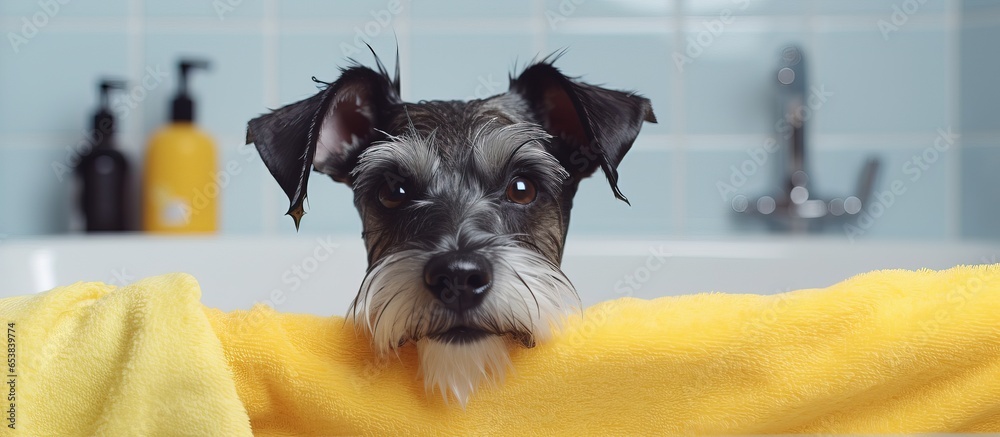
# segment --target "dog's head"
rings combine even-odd
[[[530,346],[549,337],[564,315],[580,305],[573,286],[559,268],[573,199],[580,181],[601,168],[617,198],[627,201],[617,188],[617,167],[635,139],[644,121],[656,122],[649,100],[638,95],[585,84],[565,76],[548,61],[531,65],[511,81],[508,92],[482,100],[403,102],[399,96],[398,63],[394,80],[379,61],[377,71],[358,65],[342,70],[340,78],[311,97],[249,121],[247,142],[254,142],[266,166],[291,200],[289,213],[299,227],[311,169],[351,186],[362,222],[369,267],[349,315],[383,354],[411,341],[416,344],[428,390],[439,389],[446,400],[449,392],[463,405],[477,384],[500,377],[508,365],[508,347]]]

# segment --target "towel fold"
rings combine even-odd
[[[239,397],[220,344],[203,312],[198,283],[189,275],[169,275],[145,279],[123,288],[97,283],[79,283],[33,295],[0,299],[0,320],[8,329],[7,386],[4,390],[2,435],[41,436],[105,435],[112,436],[230,436],[251,435],[250,423]],[[10,377],[11,358],[15,368],[15,377]]]
[[[227,313],[198,306],[198,285],[186,274],[153,278],[116,290],[100,284],[78,284],[34,296],[0,299],[0,318],[17,321],[18,384],[17,426],[28,434],[241,435],[253,430],[254,435],[564,434],[568,435],[767,434],[810,432],[865,433],[1000,431],[1000,266],[957,267],[946,271],[882,271],[861,275],[825,289],[803,290],[770,296],[710,294],[643,300],[624,298],[597,305],[572,318],[554,341],[512,353],[513,370],[501,385],[479,389],[465,408],[425,393],[412,346],[385,360],[377,359],[368,344],[341,318],[278,313],[265,306]]]

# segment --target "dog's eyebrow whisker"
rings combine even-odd
[[[507,159],[502,168],[509,173],[511,169],[511,164],[513,160],[517,155],[520,150],[527,145],[537,141],[534,137],[525,141],[516,147],[510,154]]]
[[[484,138],[487,128],[497,123],[497,117],[491,117],[490,119],[480,125],[468,140],[470,144],[470,152],[467,156],[467,166],[472,167],[476,164],[476,159],[477,157],[481,158],[483,152],[482,147],[486,142]]]
[[[468,138],[472,146],[472,150],[476,150],[477,145],[481,144],[483,137],[486,132],[486,129],[492,127],[497,121],[497,117],[490,117],[489,119],[479,125],[479,126],[472,135]]]

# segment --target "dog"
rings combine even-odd
[[[650,100],[635,93],[606,89],[566,76],[554,64],[559,54],[532,63],[515,77],[511,74],[508,92],[480,100],[403,102],[400,96],[398,52],[394,78],[375,55],[376,71],[353,60],[333,83],[322,82],[319,93],[249,121],[246,144],[254,143],[266,167],[290,199],[288,213],[299,228],[311,170],[351,187],[362,222],[368,265],[367,273],[349,310],[348,319],[372,341],[373,349],[383,356],[409,343],[415,344],[427,393],[438,390],[446,403],[450,395],[464,407],[481,383],[497,384],[510,367],[509,348],[529,347],[553,337],[567,314],[580,310],[580,301],[572,284],[560,268],[573,200],[580,181],[601,168],[616,198],[629,203],[618,187],[617,168],[646,122],[656,123]]]

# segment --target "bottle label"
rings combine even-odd
[[[163,219],[165,224],[171,226],[183,226],[189,223],[191,215],[191,207],[184,199],[174,198],[165,204],[163,211]]]
[[[159,207],[159,215],[162,225],[173,227],[185,226],[190,222],[192,214],[192,208],[187,199],[171,195],[166,189],[161,189],[157,191],[157,203]]]

